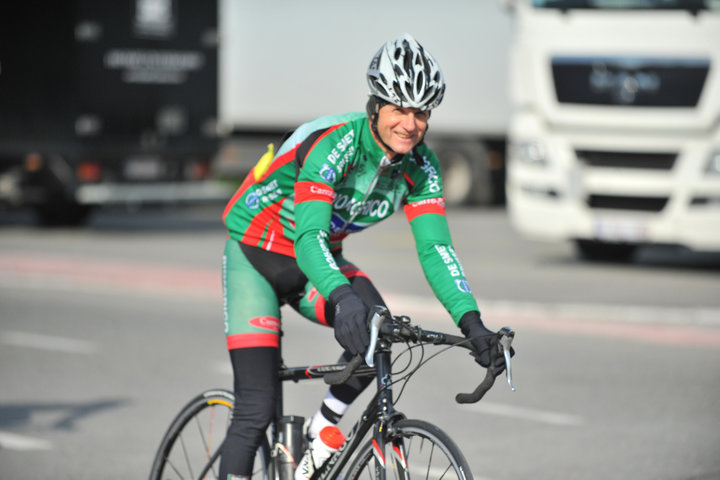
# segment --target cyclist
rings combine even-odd
[[[433,57],[409,34],[385,43],[372,59],[366,74],[371,93],[364,112],[322,117],[300,126],[282,145],[276,155],[270,152],[255,166],[225,208],[223,218],[229,233],[223,259],[224,314],[228,347],[234,371],[235,408],[223,451],[220,470],[222,480],[249,477],[255,452],[273,416],[278,389],[280,305],[286,303],[311,320],[334,328],[335,337],[344,349],[343,361],[365,351],[370,341],[365,321],[370,306],[386,304],[366,274],[343,256],[342,239],[384,219],[402,207],[411,227],[422,268],[435,294],[463,332],[481,353],[477,361],[484,366],[489,365],[489,348],[496,341],[494,334],[483,325],[479,310],[452,245],[445,212],[439,164],[435,155],[423,142],[431,111],[441,103],[446,88],[442,72]],[[344,385],[332,386],[308,426],[310,438],[324,426],[337,423],[349,405],[372,380],[353,378]]]

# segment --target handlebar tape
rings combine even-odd
[[[460,393],[456,395],[456,402],[462,404],[475,403],[482,399],[485,394],[492,388],[495,380],[495,376],[493,372],[493,368],[489,367],[487,371],[485,378],[476,388],[472,393]]]
[[[456,402],[462,404],[475,403],[482,399],[485,394],[491,389],[494,384],[495,378],[494,368],[495,362],[498,356],[498,352],[496,348],[492,347],[489,352],[489,365],[486,371],[485,377],[472,393],[460,393],[456,395]]]
[[[353,374],[358,367],[362,365],[363,361],[363,355],[356,355],[347,365],[344,369],[338,372],[333,372],[329,373],[324,376],[324,382],[329,385],[336,385],[345,383]]]

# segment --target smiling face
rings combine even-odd
[[[385,152],[390,156],[394,154],[407,154],[421,141],[427,129],[429,116],[429,112],[413,108],[405,108],[390,104],[387,104],[379,109],[377,121],[377,129],[381,139],[387,146],[382,145],[382,142],[378,142]],[[392,148],[392,152],[387,151],[386,146]]]

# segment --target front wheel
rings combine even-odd
[[[452,480],[472,480],[473,477],[466,459],[454,441],[445,433],[436,426],[421,420],[402,420],[397,422],[388,442],[388,452],[383,452],[387,478],[403,479],[414,478]],[[363,447],[355,458],[344,478],[348,480],[375,480],[376,457],[371,440]]]
[[[180,480],[201,479],[217,479],[221,448],[231,420],[234,401],[233,392],[218,389],[204,392],[190,401],[173,420],[161,443],[153,463],[149,480],[159,480],[176,479]],[[268,479],[268,469],[270,454],[268,440],[264,438],[256,457],[252,479]]]

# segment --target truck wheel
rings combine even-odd
[[[444,194],[447,204],[453,206],[457,205],[488,204],[492,197],[488,169],[486,165],[487,151],[479,144],[460,143],[458,144],[444,143],[435,150],[439,159],[442,173]]]
[[[591,261],[600,261],[626,263],[632,261],[638,245],[630,244],[617,244],[599,241],[589,240],[576,240],[576,245],[581,258]]]
[[[87,205],[81,205],[75,202],[65,201],[54,202],[36,206],[34,210],[37,221],[39,225],[48,227],[57,226],[81,226],[86,223],[93,208]]]

